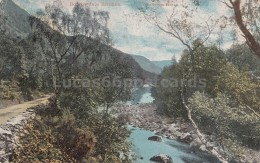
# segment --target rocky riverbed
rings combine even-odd
[[[156,134],[169,139],[176,139],[181,141],[187,143],[198,146],[201,144],[198,142],[195,143],[197,144],[191,143],[195,140],[197,140],[197,136],[193,127],[188,123],[187,123],[180,119],[175,119],[160,115],[156,113],[156,109],[155,105],[151,104],[128,105],[123,105],[118,104],[120,105],[115,106],[113,110],[113,113],[120,117],[129,124],[147,130],[155,132]],[[203,150],[203,147],[200,148]]]
[[[205,145],[202,144],[200,140],[196,134],[195,130],[190,123],[184,122],[183,120],[176,118],[170,118],[166,116],[159,115],[156,111],[156,106],[150,102],[145,104],[130,105],[128,104],[118,104],[113,107],[112,111],[116,116],[121,117],[122,120],[131,125],[147,130],[155,132],[156,134],[165,138],[170,139],[177,140],[185,143],[190,144],[190,146],[196,150],[207,151]],[[248,155],[238,161],[233,162],[239,162],[258,163],[259,154],[255,151],[249,150],[248,153],[251,152],[250,156]],[[214,140],[216,139],[213,135],[204,135],[208,141],[207,146],[213,148],[218,148],[218,150],[224,153],[224,150],[217,146]]]

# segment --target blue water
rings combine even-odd
[[[164,139],[164,137],[162,142],[156,142],[148,140],[148,137],[155,135],[153,132],[137,128],[131,127],[133,126],[128,126],[131,131],[130,141],[132,142],[133,146],[133,152],[135,153],[136,157],[135,163],[151,163],[150,158],[160,153],[163,153],[168,155],[172,157],[174,163],[218,163],[217,159],[211,156],[206,153],[191,149],[191,147],[187,144],[181,143],[177,141],[173,140]],[[154,100],[151,96],[150,89],[150,88],[144,88],[140,90],[137,90],[135,94],[137,96],[127,103],[133,104],[150,103]],[[142,157],[144,159],[139,159]]]
[[[130,101],[127,102],[127,104],[131,104],[133,105],[145,103],[152,103],[154,99],[151,95],[150,90],[152,88],[148,87],[142,87],[144,88],[140,88],[136,90],[133,92],[133,96]]]
[[[154,99],[151,95],[151,93],[150,92],[146,92],[146,94],[145,92],[139,101],[139,103],[152,103]]]
[[[162,142],[157,142],[148,140],[148,137],[155,135],[153,132],[136,128],[129,126],[129,128],[131,131],[130,141],[132,142],[133,146],[133,152],[135,153],[136,157],[135,163],[151,163],[150,158],[160,153],[163,153],[168,155],[172,158],[174,163],[213,163],[218,161],[214,158],[204,153],[197,151],[197,152],[192,150],[189,145],[173,140],[169,140],[164,138]],[[143,159],[140,158],[142,157]]]

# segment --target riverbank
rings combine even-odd
[[[127,121],[128,124],[147,130],[155,132],[157,136],[158,135],[169,139],[179,140],[183,142],[188,143],[190,144],[193,140],[197,139],[194,129],[191,124],[187,123],[180,119],[175,119],[160,115],[156,113],[156,106],[152,104],[127,105],[121,104],[119,104],[114,107],[113,112],[116,115],[123,118]]]
[[[165,116],[159,115],[156,111],[156,106],[150,102],[145,104],[132,105],[122,104],[118,104],[114,106],[112,112],[126,122],[131,125],[147,130],[155,132],[157,136],[158,135],[168,139],[177,140],[189,144],[195,150],[207,151],[205,145],[202,144],[195,131],[191,124],[177,118],[176,119]],[[245,155],[233,162],[258,163],[258,160],[260,160],[260,156],[259,152],[249,149],[244,150]],[[216,138],[211,135],[205,135],[205,137],[208,141],[207,146],[216,148],[217,146],[215,142]],[[223,149],[217,148],[222,152],[224,153]]]

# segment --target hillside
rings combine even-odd
[[[46,56],[42,52],[39,44],[35,42],[35,36],[37,33],[32,32],[30,23],[28,18],[33,17],[29,13],[22,9],[11,0],[5,0],[6,5],[5,6],[5,12],[7,16],[7,23],[8,35],[11,37],[24,39],[19,42],[19,46],[21,46],[26,54],[30,58],[39,58],[38,61]],[[99,48],[98,51],[100,51],[103,58],[97,62],[97,66],[104,64],[102,60],[109,59],[113,53],[119,55],[121,60],[127,62],[132,67],[135,77],[142,78],[154,78],[155,74],[152,73],[145,70],[128,54],[122,52],[110,46],[103,45],[97,41],[89,38],[85,38],[81,41],[91,46],[96,46],[95,49]],[[43,23],[43,31],[48,31],[56,35],[62,39],[68,40],[72,39],[71,37],[59,34],[48,26]],[[90,52],[86,49],[85,56]],[[47,49],[51,47],[45,47]]]
[[[153,62],[146,58],[142,56],[138,55],[131,55],[140,66],[145,70],[149,72],[156,73],[156,74],[160,74],[162,70],[162,69],[153,63]]]
[[[22,9],[11,0],[5,0],[3,1],[5,4],[5,9],[4,9],[7,16],[7,21],[6,26],[7,24],[7,31],[11,37],[20,37],[24,38],[25,37],[30,33],[31,29],[28,18],[29,18],[30,14],[26,11]]]
[[[163,60],[161,61],[152,61],[152,63],[158,67],[160,67],[162,69],[169,66],[173,64],[176,64],[178,62],[171,60]]]

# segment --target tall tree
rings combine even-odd
[[[224,2],[229,8],[233,10],[234,14],[234,19],[241,32],[242,32],[247,44],[258,57],[260,58],[260,44],[255,35],[255,34],[259,34],[259,29],[260,31],[259,25],[260,21],[259,16],[259,8],[260,6],[258,1],[248,0],[242,2],[241,0],[228,0],[228,2]],[[243,2],[243,7],[242,5]]]
[[[131,65],[128,65],[126,60],[121,59],[120,55],[113,55],[110,62],[104,64],[104,65],[100,70],[95,72],[95,74],[101,77],[102,77],[101,86],[99,89],[100,93],[99,97],[98,96],[101,105],[105,106],[105,111],[108,115],[109,109],[114,103],[122,101],[126,101],[130,99],[131,95],[131,91],[132,85],[129,85],[132,83],[127,83],[127,81],[133,81],[133,75],[131,71]]]
[[[82,61],[87,60],[90,65],[94,62],[92,58],[97,58],[96,56],[100,57],[101,53],[99,48],[104,44],[109,45],[110,43],[109,31],[107,27],[107,23],[109,16],[107,12],[101,11],[92,11],[88,8],[84,7],[78,3],[76,3],[73,9],[72,14],[67,13],[62,10],[62,2],[58,0],[50,4],[45,6],[45,14],[38,18],[34,17],[31,17],[30,20],[34,31],[34,35],[32,40],[38,43],[38,47],[40,47],[41,51],[45,57],[43,57],[46,61],[47,65],[52,68],[51,72],[55,72],[59,80],[70,77],[76,70],[75,69]]]
[[[146,12],[146,10],[141,10],[145,17],[147,21],[153,24],[165,33],[176,39],[186,47],[190,58],[191,65],[186,73],[183,74],[183,83],[180,89],[180,97],[183,105],[187,112],[187,116],[193,126],[196,130],[197,135],[201,141],[205,146],[207,150],[217,157],[218,159],[224,163],[228,163],[226,159],[216,148],[211,148],[207,145],[207,141],[200,130],[198,126],[192,117],[192,108],[189,107],[187,103],[188,92],[188,82],[191,77],[192,73],[194,70],[196,53],[196,49],[202,46],[210,37],[213,31],[215,26],[218,22],[218,20],[213,21],[212,17],[205,14],[201,17],[199,16],[198,11],[196,7],[199,5],[198,1],[192,1],[191,3],[182,1],[181,3],[176,3],[169,17],[164,15],[161,19],[156,12],[151,14],[151,11]],[[193,20],[196,19],[196,21]]]
[[[195,8],[193,3],[185,2],[181,2],[175,3],[174,7],[171,12],[167,15],[163,14],[158,14],[158,11],[150,8],[146,9],[147,10],[142,9],[141,11],[143,14],[145,19],[149,22],[155,25],[160,30],[172,37],[173,39],[177,39],[180,43],[186,47],[189,52],[190,57],[192,62],[194,62],[196,48],[204,44],[210,37],[213,31],[215,26],[218,22],[218,20],[212,20],[212,15],[208,15],[204,14],[204,15],[200,17],[198,12],[199,12],[198,8]],[[200,44],[193,45],[193,41],[200,39]],[[193,20],[196,19],[196,21]],[[196,7],[196,2],[195,5]]]

